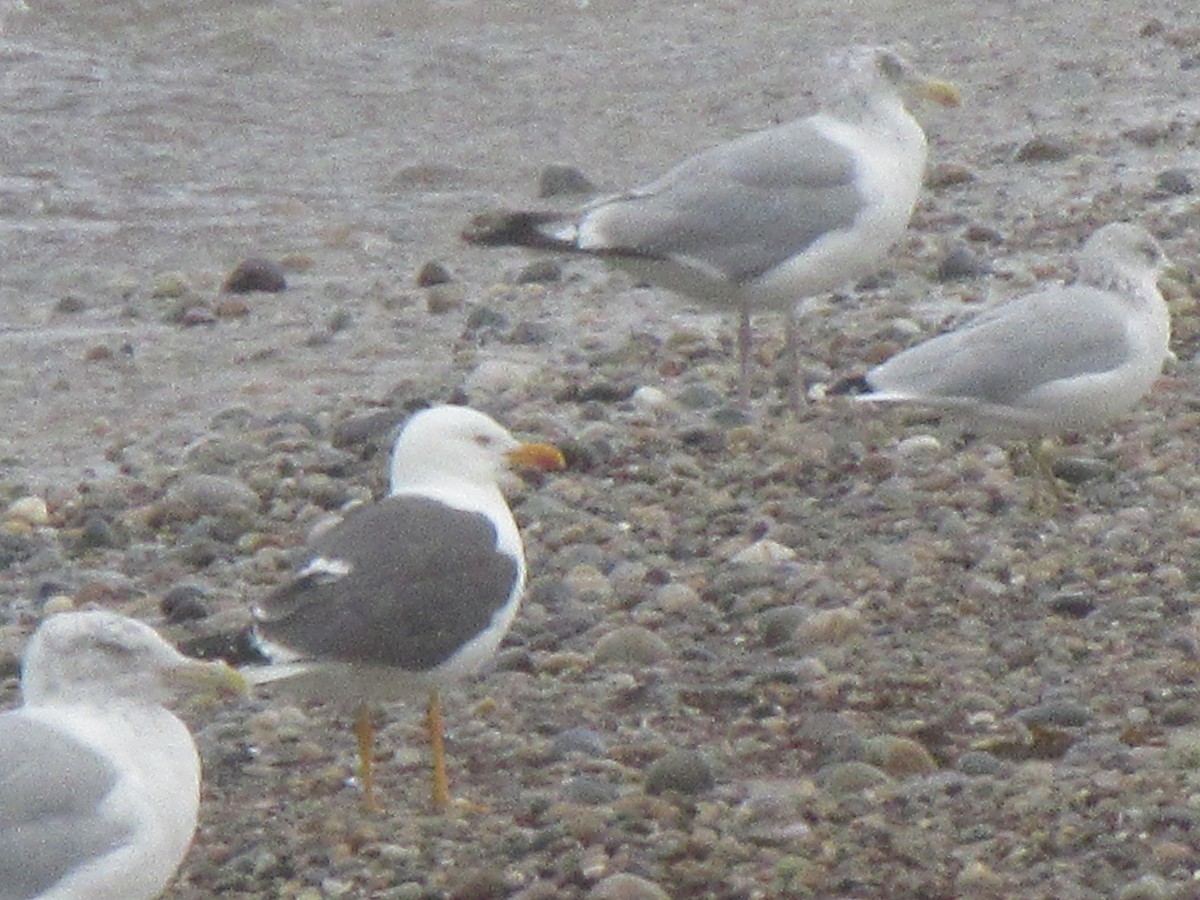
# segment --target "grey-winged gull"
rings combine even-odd
[[[433,761],[433,806],[443,810],[450,802],[444,755],[439,687],[445,682],[477,671],[492,654],[511,626],[524,590],[526,571],[522,538],[497,482],[509,465],[550,470],[564,467],[563,455],[549,444],[521,443],[489,416],[464,406],[438,406],[416,413],[406,422],[392,449],[390,494],[378,502],[351,510],[340,522],[310,540],[306,561],[291,580],[255,608],[256,634],[272,665],[244,670],[253,682],[274,682],[310,697],[350,698],[357,703],[356,723],[364,801],[376,809],[372,773],[374,731],[370,704],[429,691],[427,722]]]
[[[35,633],[23,656],[21,686],[23,705],[0,716],[0,898],[11,900],[147,900],[159,895],[187,853],[196,826],[199,802],[200,765],[194,741],[185,725],[161,704],[180,690],[242,690],[245,681],[224,663],[202,662],[185,657],[145,624],[105,611],[62,613],[46,620]]]
[[[1169,354],[1170,326],[1168,307],[1156,284],[1168,261],[1159,244],[1143,227],[1116,222],[1096,230],[1079,253],[1076,284],[1049,287],[996,306],[956,330],[935,337],[902,352],[869,371],[864,378],[873,391],[856,397],[862,401],[915,404],[948,412],[970,428],[992,436],[1034,438],[1091,429],[1131,409],[1150,389]]]
[[[794,404],[800,403],[795,308],[799,300],[833,290],[873,271],[906,228],[922,184],[927,152],[926,136],[905,105],[908,98],[923,97],[945,105],[957,105],[960,95],[951,85],[919,76],[899,54],[887,48],[859,47],[832,58],[830,77],[822,92],[821,112],[721,144],[686,160],[649,184],[597,201],[573,216],[555,212],[494,212],[478,215],[461,236],[468,242],[581,253],[604,258],[630,271],[638,278],[704,302],[739,309],[740,396],[744,406],[749,401],[750,312],[758,308],[787,310],[789,380]]]

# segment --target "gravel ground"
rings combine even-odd
[[[1071,253],[1097,225],[1123,218],[1148,226],[1179,263],[1200,269],[1200,19],[1167,3],[856,3],[795,18],[795,4],[696,3],[665,13],[661,5],[428,3],[30,4],[6,17],[0,223],[2,272],[0,498],[11,507],[0,533],[0,649],[15,704],[15,658],[40,615],[70,605],[96,604],[142,617],[189,647],[246,625],[249,605],[280,581],[303,535],[327,513],[382,489],[387,429],[426,401],[470,401],[525,436],[558,441],[572,462],[568,472],[510,486],[531,562],[530,595],[490,674],[447,699],[453,784],[466,806],[452,817],[430,815],[419,707],[385,710],[378,778],[386,813],[361,811],[349,710],[259,695],[241,706],[187,710],[207,766],[201,830],[169,898],[726,898],[1195,897],[1200,843],[1196,472],[1197,288],[1170,284],[1177,360],[1139,408],[1107,432],[1068,439],[1061,470],[1073,483],[1069,502],[1038,513],[1024,460],[911,413],[865,410],[824,389],[992,301],[1071,274]],[[542,165],[566,162],[607,188],[638,182],[695,149],[808,108],[801,86],[828,44],[897,36],[920,65],[964,88],[963,109],[930,114],[931,178],[908,235],[881,273],[812,311],[804,364],[812,401],[798,420],[782,413],[780,322],[760,317],[755,415],[746,422],[727,406],[736,379],[730,321],[586,263],[527,270],[528,256],[460,246],[455,234],[477,209],[531,202]],[[241,258],[278,260],[290,285],[283,293],[220,294],[221,283]],[[433,260],[451,281],[419,288],[416,273]]]

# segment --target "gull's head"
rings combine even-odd
[[[513,467],[534,468],[548,471],[562,469],[565,465],[561,452],[549,444],[521,442],[490,416],[468,407],[445,405],[428,408],[416,413],[406,422],[394,445],[391,469],[391,486],[393,491],[410,483],[440,474],[481,484],[495,484],[504,470]]]
[[[954,85],[946,81],[928,78],[916,71],[901,54],[890,48],[859,46],[841,53],[831,58],[831,67],[835,78],[842,80],[845,86],[844,90],[865,100],[880,95],[929,100],[943,106],[957,106],[961,101],[961,94]]]
[[[1080,279],[1089,285],[1103,289],[1122,290],[1128,285],[1145,290],[1157,290],[1156,285],[1160,276],[1172,268],[1171,262],[1155,238],[1143,227],[1129,223],[1119,222],[1103,226],[1090,236],[1079,253],[1078,263]]]
[[[245,691],[245,681],[224,662],[204,662],[186,657],[144,623],[106,611],[60,613],[46,620],[32,637],[23,656],[21,686],[24,701],[28,706],[51,703],[93,703],[102,705],[117,699],[159,704],[180,693],[239,693]]]

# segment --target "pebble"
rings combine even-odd
[[[662,662],[672,656],[673,652],[669,644],[657,634],[640,625],[629,625],[610,631],[598,640],[592,654],[593,663],[599,665],[610,663],[629,665],[652,666]]]
[[[512,283],[519,285],[538,284],[548,284],[560,281],[563,275],[561,263],[554,259],[537,259],[522,266],[512,277]]]
[[[540,170],[537,180],[537,197],[544,199],[563,195],[582,194],[592,194],[596,192],[595,186],[582,171],[573,166],[561,164],[547,164]]]
[[[170,521],[193,522],[199,518],[208,515],[221,516],[233,513],[248,513],[256,511],[260,505],[260,497],[243,482],[233,477],[200,473],[190,473],[185,475],[168,490],[160,505],[160,513]]]
[[[239,263],[229,274],[222,287],[222,292],[237,294],[255,292],[266,292],[277,293],[285,290],[287,286],[284,271],[281,265],[271,260],[263,258],[248,258]]]
[[[596,883],[586,895],[586,900],[672,900],[667,892],[653,882],[640,876],[626,873],[617,873],[606,877]]]
[[[963,774],[974,777],[999,775],[1005,765],[998,757],[986,751],[968,750],[960,755],[956,761],[955,768]]]
[[[179,585],[168,590],[159,601],[160,610],[169,624],[179,624],[186,621],[194,621],[206,618],[211,613],[205,599],[207,593],[203,588],[193,585]]]
[[[1081,727],[1086,725],[1092,720],[1092,712],[1085,706],[1076,702],[1066,700],[1048,702],[1022,710],[1017,713],[1017,718],[1028,726],[1052,727]]]
[[[758,626],[760,638],[765,646],[776,647],[790,642],[795,635],[800,625],[812,615],[812,609],[807,606],[797,604],[766,609],[759,617]]]
[[[918,742],[909,738],[887,735],[883,735],[868,739],[864,744],[863,749],[865,761],[877,766],[890,776],[899,779],[930,774],[938,770],[938,764],[926,748]]]
[[[840,644],[865,632],[866,624],[862,611],[849,607],[816,610],[799,625],[795,633],[797,640],[803,644],[822,644],[833,645]]]
[[[715,778],[710,761],[703,753],[693,750],[676,750],[667,753],[651,764],[646,774],[645,789],[648,794],[654,795],[670,792],[690,796],[709,792],[715,785]]]
[[[1169,169],[1161,172],[1156,176],[1155,183],[1156,190],[1167,195],[1185,195],[1193,193],[1195,188],[1191,175],[1188,171],[1180,169]]]
[[[423,263],[416,273],[415,280],[418,287],[427,287],[449,283],[453,280],[448,269],[438,261],[431,260]]]
[[[47,503],[43,498],[31,495],[19,498],[11,502],[6,509],[4,517],[5,521],[21,524],[32,527],[41,527],[50,524],[50,517]]]
[[[771,539],[762,539],[751,544],[732,556],[730,562],[748,565],[768,565],[792,561],[798,557],[795,550]]]
[[[891,777],[881,769],[866,762],[851,760],[851,761],[831,763],[820,768],[815,775],[815,781],[823,790],[836,797],[859,793],[892,782]]]
[[[963,244],[957,244],[948,250],[939,264],[936,273],[936,277],[939,282],[947,282],[977,277],[987,274],[991,267],[967,246]]]
[[[1030,163],[1063,161],[1074,155],[1074,148],[1064,139],[1054,136],[1037,136],[1028,141],[1019,148],[1015,156],[1016,161]]]
[[[1067,590],[1055,594],[1046,601],[1046,606],[1052,613],[1068,618],[1083,619],[1090,615],[1096,610],[1097,606],[1095,595],[1091,591],[1085,590]]]
[[[550,751],[553,757],[557,759],[572,754],[579,754],[597,758],[606,756],[608,752],[608,740],[598,732],[585,727],[576,727],[564,731],[557,735],[551,744]]]

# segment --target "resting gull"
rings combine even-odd
[[[293,579],[262,602],[255,610],[257,636],[272,665],[245,669],[252,682],[273,682],[311,697],[347,697],[357,702],[356,724],[364,800],[369,808],[376,808],[372,774],[374,730],[370,702],[405,698],[415,691],[429,691],[427,723],[433,761],[433,806],[445,810],[450,800],[445,764],[439,687],[450,680],[476,672],[492,654],[512,624],[524,589],[526,572],[523,543],[497,482],[508,465],[550,470],[563,468],[563,455],[549,444],[521,443],[489,416],[464,406],[438,406],[413,414],[401,431],[392,450],[390,493],[384,500],[351,510],[342,521],[311,539],[306,560]]]
[[[872,391],[855,398],[863,401],[916,404],[948,412],[970,428],[989,435],[1032,439],[1094,428],[1130,409],[1150,390],[1169,354],[1170,324],[1167,305],[1156,284],[1168,261],[1160,246],[1145,229],[1131,224],[1113,223],[1094,232],[1079,253],[1079,277],[1074,285],[1050,287],[999,305],[953,331],[935,337],[902,352],[869,371],[864,378]]]
[[[461,236],[468,242],[581,253],[608,259],[640,279],[708,303],[739,309],[740,396],[744,406],[749,402],[750,312],[762,308],[787,310],[787,350],[793,406],[800,402],[795,313],[796,302],[840,287],[873,271],[906,228],[921,186],[927,153],[925,134],[904,103],[917,96],[956,106],[960,96],[951,85],[919,76],[900,55],[887,48],[859,47],[834,58],[821,112],[721,144],[680,163],[654,182],[596,202],[574,215],[551,212],[495,212],[478,215]]]
[[[202,662],[185,657],[145,624],[105,611],[62,613],[46,620],[32,637],[23,657],[21,684],[23,706],[0,715],[0,898],[11,900],[145,900],[159,896],[188,851],[196,825],[199,803],[200,765],[194,741],[184,724],[161,704],[180,690],[242,690],[244,679],[224,663]]]

